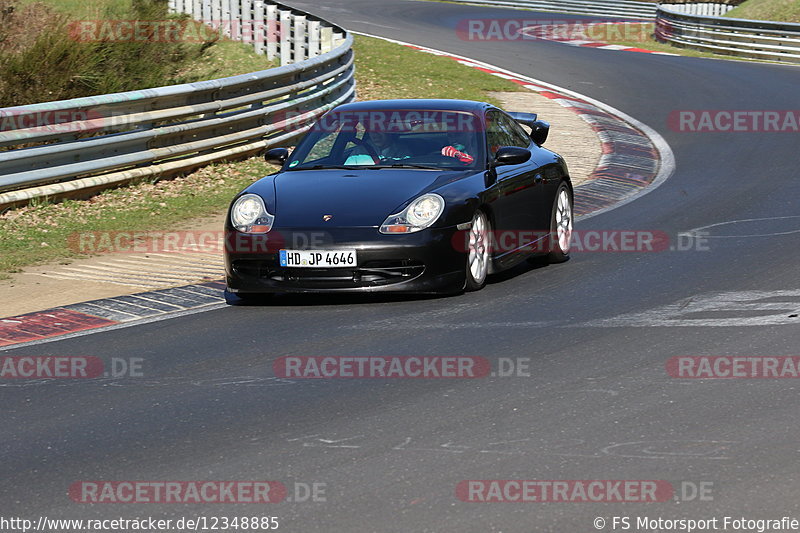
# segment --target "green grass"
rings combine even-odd
[[[279,66],[279,60],[268,61],[265,55],[255,55],[252,45],[225,39],[221,39],[212,46],[204,51],[203,55],[194,60],[187,63],[184,69],[177,72],[175,76],[176,83],[187,83],[248,73],[273,68]]]
[[[189,231],[193,229],[191,221],[199,214],[210,215],[224,213],[231,198],[255,179],[271,172],[273,168],[258,157],[246,161],[209,166],[183,178],[155,183],[142,183],[105,192],[89,200],[70,200],[59,203],[25,207],[5,214],[0,220],[0,272],[10,273],[29,265],[82,256],[70,247],[70,238],[82,232],[170,230],[177,231]]]
[[[186,21],[188,16],[167,13],[167,0],[103,0],[99,2],[85,2],[84,9],[71,12],[71,2],[60,2],[54,5],[27,1],[27,5],[19,5],[20,0],[0,0],[0,108],[11,106],[151,88],[223,77],[267,69],[278,65],[254,53],[251,45],[232,41],[212,33],[186,32],[187,39],[168,40],[154,28],[165,28],[158,24],[151,25],[154,35],[147,38],[114,40],[119,34],[120,25],[114,23],[94,24],[95,20]],[[3,5],[13,6],[14,11],[3,10]]]
[[[89,200],[74,201],[25,207],[0,215],[0,279],[26,266],[57,261],[66,261],[79,256],[69,245],[69,237],[81,232],[171,230],[191,230],[198,219],[225,212],[232,197],[241,189],[274,170],[260,158],[252,158],[245,161],[206,167],[185,177],[174,180],[134,185],[105,192]],[[416,97],[437,98],[460,98],[489,101],[488,91],[517,91],[522,89],[510,82],[459,64],[449,59],[429,55],[377,39],[356,36],[356,73],[360,99],[374,99]],[[258,57],[248,59],[243,57],[241,67],[251,61],[260,67],[265,59]],[[221,76],[227,65],[212,65],[206,66]]]
[[[177,72],[173,81],[177,83],[190,82],[237,75],[275,67],[279,65],[279,61],[268,61],[265,55],[258,55],[253,52],[253,45],[238,42],[222,37],[215,45],[207,49],[202,56],[189,62]],[[129,12],[131,0],[46,0],[45,3],[62,13],[69,14],[72,19],[92,19],[92,17],[102,17],[105,11],[115,12],[123,14]],[[31,3],[37,0],[21,0],[22,4]]]
[[[62,13],[70,15],[73,19],[92,19],[97,18],[109,7],[118,12],[122,13],[126,11],[130,4],[130,0],[20,0],[20,4],[24,5],[33,3],[39,1],[49,6]]]
[[[507,92],[524,90],[516,84],[462,65],[450,59],[412,50],[406,47],[375,38],[356,36],[355,47],[359,98],[363,100],[370,99],[399,98],[448,98],[487,101],[494,104],[500,104],[485,94],[492,91]]]
[[[775,21],[795,23],[800,23],[800,0],[748,0],[725,15],[727,17],[745,19]]]

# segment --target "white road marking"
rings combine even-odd
[[[494,330],[510,328],[522,329],[564,327],[711,327],[789,325],[800,325],[800,290],[777,290],[773,291],[747,291],[716,293],[697,295],[690,298],[644,311],[619,315],[613,317],[583,322],[563,320],[538,321],[472,322],[463,321],[447,322],[433,321],[441,312],[437,311],[432,316],[425,313],[406,319],[382,319],[367,323],[342,326],[347,329],[378,330],[394,329],[429,330],[489,329]],[[448,316],[457,314],[452,309]]]
[[[734,441],[634,441],[610,445],[601,449],[601,454],[629,458],[652,459],[661,459],[675,457],[687,457],[720,460],[731,459],[721,453],[728,450],[730,445],[738,443]],[[682,445],[685,449],[676,448],[674,452],[667,449],[657,449],[672,445]],[[706,450],[696,450],[700,446],[708,447]],[[625,451],[626,448],[634,448],[630,451]]]
[[[689,299],[658,307],[642,312],[625,314],[581,324],[580,326],[601,327],[654,327],[658,326],[677,327],[724,327],[786,325],[800,325],[800,319],[796,318],[800,310],[800,290],[777,290],[775,291],[750,291],[728,292],[695,296]],[[714,314],[723,315],[715,318]]]
[[[800,219],[800,215],[790,215],[792,216],[769,217],[763,218],[741,219],[721,222],[705,226],[698,227],[679,234],[681,236],[694,237],[701,233],[704,238],[733,238],[760,237],[786,235],[800,233],[800,228],[787,231],[756,234],[728,235],[715,235],[707,230],[717,227],[752,222],[769,221],[791,219]]]
[[[354,23],[360,23],[383,28],[397,30],[402,31],[402,29],[393,26],[378,24],[377,23],[358,20],[352,20],[349,22]]]

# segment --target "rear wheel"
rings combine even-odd
[[[468,249],[466,267],[466,291],[473,291],[480,290],[485,284],[489,269],[490,255],[489,241],[491,226],[487,216],[481,211],[477,211],[474,215],[468,237]]]
[[[551,224],[549,242],[549,252],[547,256],[548,261],[552,263],[559,263],[568,260],[571,243],[573,227],[573,203],[569,188],[565,183],[561,183],[557,192],[551,212]]]

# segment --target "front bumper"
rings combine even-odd
[[[375,228],[334,228],[322,230],[295,228],[285,229],[275,228],[264,236],[243,235],[228,227],[226,231],[225,264],[228,290],[233,293],[393,292],[434,293],[454,293],[463,290],[465,282],[466,253],[458,250],[454,240],[458,232],[456,228],[431,228],[407,235],[383,235]],[[341,250],[354,249],[357,253],[357,265],[353,267],[329,268],[296,268],[279,266],[279,249],[310,250]]]

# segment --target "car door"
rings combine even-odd
[[[547,150],[534,145],[533,154],[537,160],[538,168],[537,172],[541,177],[539,194],[541,201],[541,205],[539,209],[538,216],[539,224],[545,228],[549,228],[552,206],[555,201],[557,192],[560,185],[566,176],[563,165],[563,160],[558,156]]]
[[[503,211],[495,216],[498,218],[498,231],[511,233],[499,236],[498,248],[501,253],[508,252],[524,244],[533,237],[534,232],[546,231],[548,227],[542,227],[538,215],[542,207],[543,199],[541,182],[542,176],[537,170],[536,162],[532,159],[522,164],[496,167],[498,195],[502,200],[499,204]],[[530,138],[512,118],[498,110],[490,110],[487,114],[487,139],[490,158],[493,158],[499,148],[503,146],[515,146],[530,149],[532,143]]]

